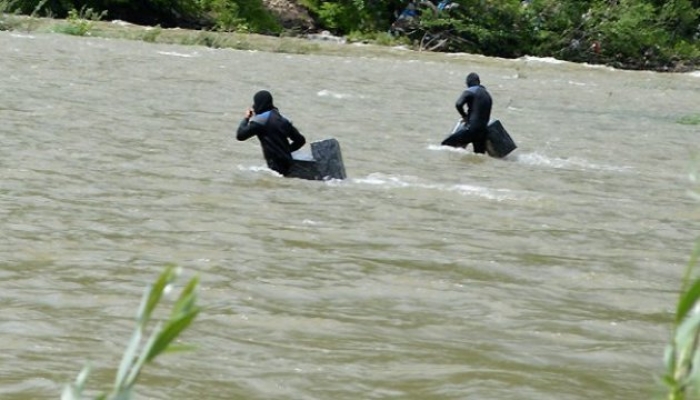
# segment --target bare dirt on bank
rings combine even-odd
[[[316,25],[308,10],[297,2],[289,0],[261,0],[267,9],[271,11],[274,16],[278,19],[284,28],[289,29],[296,29],[304,31],[312,31],[316,30]]]

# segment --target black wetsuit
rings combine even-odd
[[[265,159],[269,168],[285,176],[289,173],[293,159],[291,153],[299,149],[305,144],[306,140],[291,122],[281,115],[273,105],[271,95],[265,91],[260,91],[254,98],[255,103],[253,107],[255,115],[249,119],[244,118],[240,123],[237,132],[237,139],[242,142],[256,135],[259,139]]]
[[[283,175],[287,175],[292,164],[292,157],[291,153],[301,148],[305,143],[305,139],[294,126],[290,121],[285,118],[275,109],[256,115],[249,120],[243,119],[240,124],[237,131],[237,139],[242,142],[256,135],[259,139],[268,167]]]
[[[455,105],[464,122],[463,126],[442,142],[442,145],[465,148],[469,143],[473,143],[473,148],[475,153],[485,153],[486,149],[486,144],[487,128],[490,118],[492,103],[492,99],[485,87],[477,83],[469,82],[469,86],[460,96]],[[468,107],[468,112],[464,113],[464,107],[465,103]]]

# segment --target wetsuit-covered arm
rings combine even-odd
[[[290,151],[293,152],[298,150],[303,147],[306,142],[305,138],[297,129],[294,125],[290,123],[289,126],[289,134],[288,136],[291,140],[290,147]]]
[[[455,104],[455,106],[459,114],[461,115],[462,119],[465,123],[468,122],[468,115],[464,110],[464,106],[468,103],[469,99],[473,96],[473,93],[468,90],[465,90],[458,99]]]
[[[259,129],[260,125],[256,123],[249,123],[249,119],[245,118],[241,120],[237,132],[236,138],[240,141],[244,141],[256,135],[258,129]]]

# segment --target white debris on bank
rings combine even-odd
[[[112,20],[111,23],[116,25],[123,26],[131,26],[132,24],[128,22],[120,20]]]
[[[306,35],[307,39],[315,41],[326,41],[333,42],[341,44],[345,44],[347,42],[346,38],[332,35],[329,31],[325,30],[320,33],[316,34],[310,34]]]

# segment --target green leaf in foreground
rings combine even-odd
[[[147,287],[141,301],[136,318],[136,326],[129,342],[125,350],[116,375],[114,385],[109,394],[101,394],[93,400],[128,400],[132,398],[134,392],[133,388],[144,366],[165,352],[176,352],[190,349],[192,347],[173,343],[184,330],[188,328],[200,312],[200,307],[196,305],[199,280],[196,276],[191,279],[182,291],[172,308],[169,319],[157,322],[148,335],[147,343],[142,343],[146,333],[154,311],[168,290],[177,278],[178,270],[173,266],[168,266],[161,274],[153,285]],[[83,393],[90,371],[89,367],[85,367],[78,376],[75,382],[66,386],[60,400],[85,400]]]
[[[688,400],[696,398],[700,391],[700,278],[691,281],[691,276],[696,267],[700,253],[700,241],[695,247],[688,262],[684,276],[677,307],[671,341],[666,347],[664,359],[666,370],[663,379],[669,390],[667,400]]]

